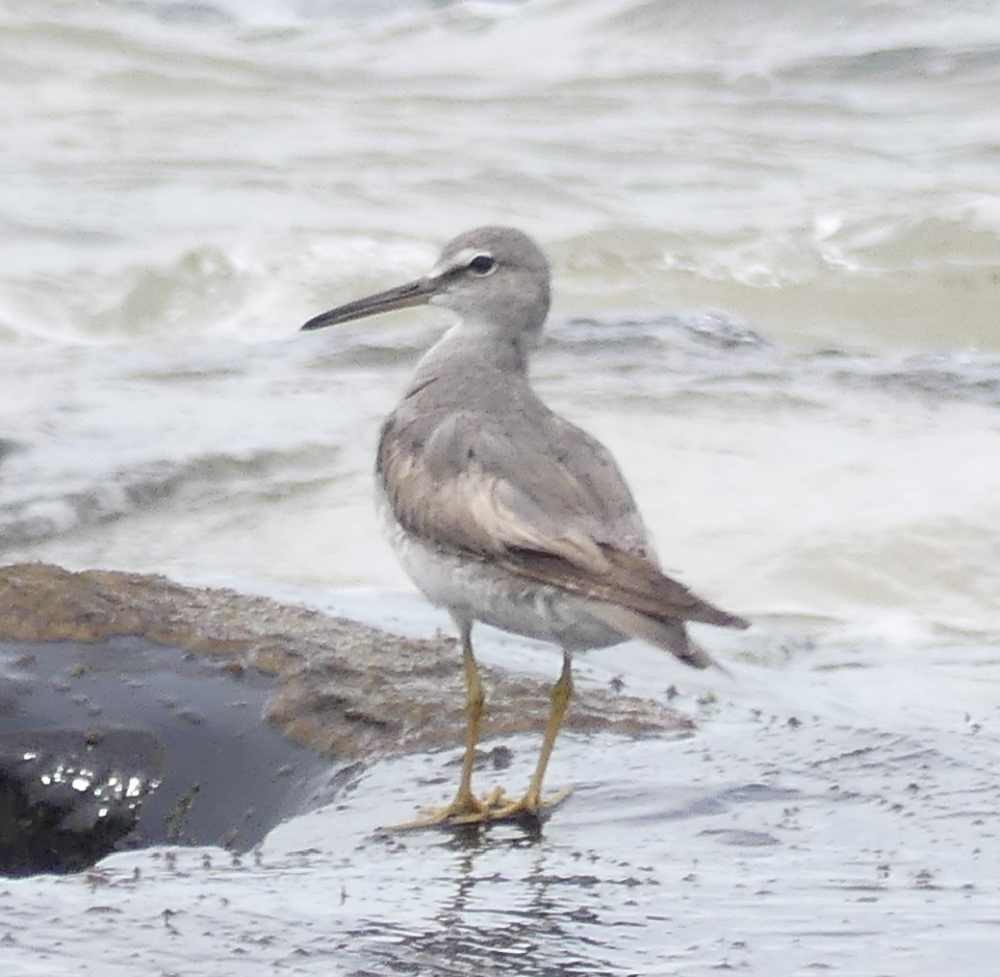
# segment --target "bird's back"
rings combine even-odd
[[[612,545],[655,562],[652,544],[631,492],[612,454],[595,437],[549,409],[533,390],[526,376],[489,370],[481,366],[450,376],[416,377],[410,391],[382,426],[376,466],[390,496],[398,494],[403,522],[439,519],[440,495],[459,482],[472,496],[481,493],[510,493],[510,503],[534,509],[532,517],[548,524],[555,535],[561,526],[571,525],[596,543]],[[454,543],[470,545],[472,540],[454,539]]]
[[[533,392],[525,376],[496,376],[480,364],[453,377],[441,373],[418,375],[411,390],[384,425],[378,451],[378,474],[394,517],[407,532],[462,554],[488,559],[525,583],[551,587],[591,601],[619,605],[637,614],[667,621],[697,620],[724,626],[743,626],[742,620],[698,598],[686,587],[662,573],[631,492],[611,454],[598,440],[548,409]]]

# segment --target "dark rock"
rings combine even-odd
[[[358,761],[461,744],[465,701],[458,648],[454,639],[412,640],[299,607],[225,590],[184,587],[160,577],[101,571],[74,573],[41,563],[0,567],[0,871],[76,870],[114,848],[165,842],[224,844],[239,850],[253,846],[281,819],[327,802],[358,772]],[[684,728],[687,721],[649,701],[589,690],[577,697],[567,722],[568,729],[646,735]],[[548,685],[499,671],[483,669],[489,696],[483,737],[542,730],[549,705]],[[132,784],[136,793],[123,799],[111,796],[120,784]]]
[[[63,642],[51,645],[0,642],[0,669],[7,700],[0,712],[0,872],[70,871],[85,867],[112,850],[160,843],[219,844],[242,851],[256,843],[282,818],[331,800],[336,791],[328,785],[332,761],[288,739],[260,719],[276,680],[256,671],[236,683],[215,661],[187,657],[178,649],[131,636],[94,643]]]

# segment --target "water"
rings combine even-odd
[[[997,745],[1000,620],[1000,214],[995,178],[1000,157],[1000,9],[996,3],[860,2],[839,5],[729,2],[343,3],[322,0],[85,5],[7,0],[0,9],[5,153],[0,196],[0,558],[146,570],[297,597],[419,632],[443,623],[407,597],[407,583],[377,536],[369,495],[374,437],[420,351],[442,330],[443,314],[428,309],[300,337],[296,326],[324,308],[422,273],[451,234],[485,222],[515,223],[534,235],[554,260],[556,307],[534,374],[543,397],[611,445],[634,487],[665,563],[707,596],[760,622],[748,637],[704,636],[740,667],[740,687],[700,720],[710,745],[751,708],[814,715],[831,727],[912,736],[938,757],[961,755],[952,739],[972,723],[987,751]],[[959,786],[945,832],[912,841],[932,871],[947,871],[947,849],[976,847]],[[637,649],[605,662],[629,681],[696,682]],[[527,645],[486,643],[486,655],[555,673],[555,659]],[[821,908],[832,863],[810,864],[812,894]],[[921,973],[914,959],[886,957],[886,973]],[[732,756],[719,782],[741,782],[742,759]],[[697,972],[679,957],[657,972]],[[854,826],[835,819],[847,853]],[[997,781],[982,774],[992,815]],[[959,916],[959,899],[940,910],[945,923]]]

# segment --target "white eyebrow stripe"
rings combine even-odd
[[[467,246],[448,258],[438,262],[427,275],[431,278],[437,278],[454,271],[466,267],[476,257],[482,255],[492,258],[490,252]]]

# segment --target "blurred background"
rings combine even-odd
[[[370,467],[380,419],[393,405],[417,356],[447,324],[443,312],[424,309],[309,336],[296,334],[300,322],[329,306],[422,273],[451,235],[481,223],[511,223],[533,234],[554,261],[555,308],[534,375],[543,397],[609,443],[634,486],[667,566],[723,604],[753,615],[805,615],[908,646],[995,639],[1000,618],[1000,201],[1000,18],[996,4],[907,1],[834,4],[557,0],[451,3],[290,0],[1,3],[4,150],[0,210],[0,559],[138,569],[268,590],[409,591],[370,511]]]
[[[266,843],[264,863],[207,871],[212,854],[182,853],[183,873],[155,852],[103,865],[117,890],[42,878],[19,884],[2,950],[19,954],[25,975],[101,971],[227,974],[238,952],[241,972],[329,973],[331,959],[357,973],[708,974],[718,973],[991,974],[996,942],[1000,635],[1000,12],[997,2],[713,0],[375,0],[0,0],[0,558],[142,571],[288,598],[416,635],[450,625],[415,593],[379,535],[370,500],[375,439],[419,355],[443,331],[447,314],[428,308],[301,335],[299,324],[329,307],[424,273],[451,236],[482,223],[514,224],[534,236],[553,261],[555,306],[532,373],[541,396],[611,447],[633,487],[666,567],[705,596],[755,621],[746,634],[699,633],[737,676],[692,672],[639,643],[577,657],[580,694],[597,685],[653,696],[697,720],[689,740],[562,737],[549,780],[580,789],[537,840],[496,828],[467,849],[435,834],[393,845],[369,844],[372,818],[392,822],[455,775],[438,753],[370,767],[352,802],[283,824]],[[480,629],[476,649],[485,663],[554,678],[560,651]],[[509,786],[525,779],[537,738],[515,738]],[[108,937],[127,932],[128,954],[108,955]]]

